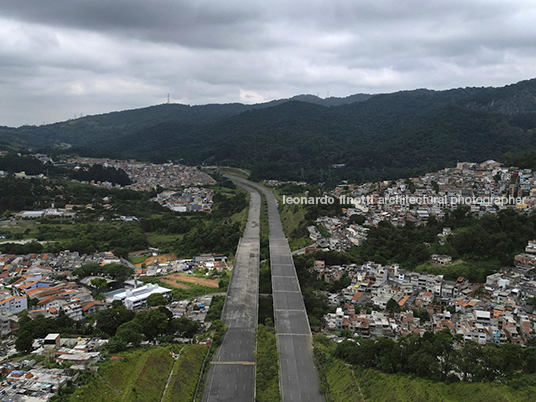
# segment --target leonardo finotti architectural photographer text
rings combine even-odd
[[[495,205],[499,206],[512,205],[520,205],[526,203],[526,197],[481,197],[443,196],[390,196],[384,197],[370,196],[351,197],[343,195],[338,198],[340,205],[383,205],[387,204],[392,205],[420,205],[424,204],[433,205]],[[332,196],[327,195],[312,197],[290,197],[283,195],[283,204],[292,205],[292,204],[309,205],[330,205],[335,203],[337,198]]]

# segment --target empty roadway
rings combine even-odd
[[[287,240],[283,232],[281,221],[277,206],[277,201],[273,193],[263,187],[241,179],[235,179],[261,191],[265,194],[268,205],[268,213],[270,236],[269,240],[275,324],[279,357],[279,371],[282,402],[308,401],[321,402],[325,400],[320,391],[320,383],[313,356],[312,336],[295,268]]]
[[[240,183],[235,183],[249,192],[250,200],[248,220],[238,247],[224,307],[222,313],[222,320],[226,325],[228,329],[224,337],[222,344],[215,354],[208,373],[203,394],[203,402],[219,402],[253,401],[255,393],[255,365],[254,361],[255,343],[255,333],[258,317],[259,256],[260,246],[259,234],[260,196],[258,192]]]

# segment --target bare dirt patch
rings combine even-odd
[[[111,356],[109,360],[111,361],[122,360],[125,358],[121,356]]]
[[[176,273],[161,277],[158,279],[176,287],[181,287],[175,285],[182,285],[176,282],[177,281],[192,283],[209,287],[218,288],[219,286],[218,281],[213,279],[200,278],[190,275],[179,273]]]
[[[175,288],[186,289],[191,289],[191,287],[185,284],[181,283],[177,283],[177,279],[173,279],[168,276],[164,277],[160,277],[158,278],[161,282],[165,283],[170,286]]]
[[[158,263],[164,263],[168,261],[170,261],[177,260],[177,256],[173,254],[167,254],[163,255],[153,256],[147,258],[143,263],[135,264],[136,267],[141,268],[142,264],[146,264],[146,266],[151,265],[153,262],[158,261]]]

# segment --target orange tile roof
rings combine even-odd
[[[352,300],[357,301],[360,299],[363,294],[362,292],[357,292],[353,295]]]
[[[104,304],[104,303],[97,301],[92,301],[82,306],[82,310],[85,311],[91,308],[91,307],[99,305],[99,306],[103,306]]]
[[[25,297],[21,296],[13,296],[9,297],[1,301],[0,300],[0,304],[3,304],[8,302],[12,300],[19,299],[25,299]]]
[[[46,292],[52,289],[50,286],[46,286],[48,287],[44,287],[32,289],[26,291],[26,295],[31,296],[37,293]]]
[[[403,306],[406,303],[409,298],[409,296],[405,296],[398,302],[399,306]]]

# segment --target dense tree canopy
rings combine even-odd
[[[88,276],[104,276],[122,282],[129,278],[133,276],[134,270],[131,268],[121,264],[113,263],[102,265],[95,263],[89,263],[81,266],[73,271],[73,275],[77,276],[80,278],[84,278]]]
[[[403,337],[396,341],[389,338],[367,339],[360,339],[356,342],[344,342],[337,346],[335,355],[349,363],[359,365],[365,368],[375,368],[386,373],[402,373],[413,374],[430,380],[451,382],[460,380],[455,373],[459,373],[463,381],[475,382],[486,381],[490,382],[495,381],[507,382],[517,376],[520,372],[530,374],[536,372],[536,348],[530,347],[523,349],[518,345],[507,344],[499,346],[492,343],[482,346],[472,341],[464,341],[452,335],[449,330],[445,329],[434,334],[430,332],[425,333],[422,337],[415,335]],[[462,347],[454,348],[455,343],[460,343]]]

